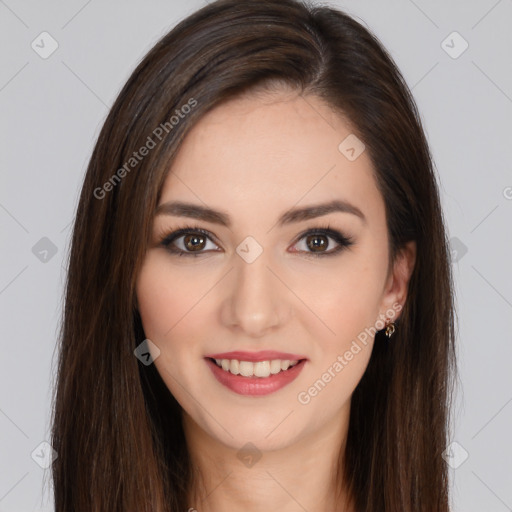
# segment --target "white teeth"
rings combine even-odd
[[[283,371],[285,371],[294,366],[300,361],[296,360],[271,360],[255,362],[224,359],[215,359],[216,364],[225,371],[228,371],[235,375],[241,375],[245,377],[256,377],[265,378]]]
[[[272,374],[276,374],[280,372],[281,370],[281,361],[279,360],[272,360],[270,363],[270,373]]]
[[[229,371],[235,375],[236,375],[240,374],[239,361],[237,360],[231,360]]]
[[[254,375],[257,377],[268,377],[270,374],[270,362],[268,361],[262,361],[260,362],[256,362],[254,365]]]
[[[239,364],[239,370],[241,375],[247,377],[253,376],[254,370],[254,365],[252,362],[240,361]]]

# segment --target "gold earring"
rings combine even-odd
[[[393,335],[396,329],[395,323],[393,322],[388,322],[388,319],[386,319],[385,335],[389,338]]]

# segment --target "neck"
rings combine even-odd
[[[353,512],[346,493],[336,478],[341,462],[339,454],[344,451],[348,422],[348,411],[343,411],[343,419],[338,416],[313,434],[305,435],[293,444],[269,451],[261,451],[253,445],[239,449],[226,446],[210,436],[202,429],[184,412],[183,423],[194,474],[190,489],[188,507],[199,512],[243,511],[248,512],[267,512],[274,509],[283,512],[294,512],[301,510],[328,512]]]

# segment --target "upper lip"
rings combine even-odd
[[[301,360],[307,358],[303,355],[280,352],[272,350],[266,350],[255,352],[239,351],[234,351],[205,355],[206,358],[218,359],[225,359],[255,362],[271,360]]]

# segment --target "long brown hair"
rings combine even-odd
[[[442,456],[449,432],[452,385],[455,370],[453,289],[449,253],[433,163],[414,100],[394,62],[373,34],[340,10],[293,0],[218,0],[187,17],[159,41],[136,68],[116,100],[99,135],[85,176],[73,230],[59,349],[59,364],[54,399],[52,444],[58,455],[52,468],[56,512],[187,511],[186,499],[192,473],[181,422],[181,409],[152,364],[147,366],[134,356],[134,350],[145,338],[137,308],[135,284],[151,235],[153,216],[164,180],[186,134],[207,111],[236,95],[279,84],[319,97],[350,120],[358,137],[364,141],[374,166],[376,181],[384,198],[392,261],[398,249],[411,239],[417,242],[417,259],[396,333],[388,344],[378,331],[369,365],[353,395],[346,451],[340,455],[338,481],[349,487],[357,512],[447,512],[449,507],[447,468]]]

